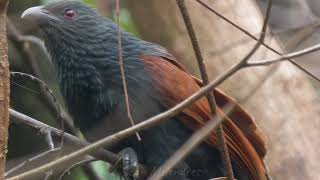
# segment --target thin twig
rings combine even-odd
[[[57,180],[60,180],[72,169],[79,166],[85,165],[92,162],[97,161],[97,159],[91,157],[91,158],[86,159],[82,161],[76,163],[69,167],[63,172],[61,174]]]
[[[209,180],[228,180],[228,178],[226,177],[218,177],[220,178],[215,178]],[[238,179],[233,179],[236,180]]]
[[[222,19],[233,26],[241,31],[245,34],[252,38],[252,39],[257,40],[259,39],[257,38],[249,32],[243,28],[233,22],[218,12],[213,8],[207,4],[205,3],[201,0],[194,0],[196,1],[204,7],[211,12],[215,14]],[[290,59],[286,59],[301,70],[307,74],[311,77],[317,80],[318,81],[320,81],[320,79],[316,76],[303,67],[298,64],[293,60],[289,58]],[[262,43],[263,46],[275,53],[279,55],[283,55],[279,51],[270,46],[265,43]]]
[[[61,108],[56,99],[53,93],[46,83],[41,80],[38,78],[32,75],[20,72],[11,72],[9,73],[13,76],[18,76],[22,77],[27,78],[35,82],[41,87],[51,96],[53,103],[55,106],[55,107],[59,113],[58,116],[58,121],[60,121],[62,129],[61,135],[61,145],[59,146],[63,147],[64,141],[64,123],[61,111]],[[50,140],[50,138],[46,139],[49,140]]]
[[[52,154],[58,151],[60,151],[61,148],[60,147],[56,147],[58,148],[50,149],[47,151],[41,153],[33,157],[29,158],[18,165],[17,165],[13,168],[9,170],[5,173],[5,177],[11,176],[10,175],[24,167],[32,162]]]
[[[44,129],[50,131],[54,137],[60,137],[61,131],[36,120],[25,115],[10,109],[11,122],[18,124],[26,125],[34,129],[42,131],[42,129]],[[98,159],[111,163],[111,164],[117,162],[121,157],[111,152],[102,149],[97,153],[91,155],[95,157],[95,159]],[[74,146],[76,148],[80,148],[85,146],[89,144],[89,143],[80,140],[72,135],[65,133],[64,135],[67,143]],[[91,168],[86,165],[85,164],[84,169],[88,176],[93,179],[101,179],[97,173]],[[31,161],[28,160],[28,163],[24,163],[17,166],[22,166],[18,168],[6,173],[6,177],[9,175],[11,175],[18,170],[34,161],[35,159]],[[41,158],[45,158],[47,157],[45,156],[41,156]]]
[[[9,109],[10,117],[10,121],[13,123],[30,127],[36,130],[47,129],[51,131],[53,137],[60,137],[62,131],[58,129],[36,120],[28,116],[16,111],[12,109]],[[118,155],[104,149],[100,149],[95,153],[90,153],[88,154],[98,159],[108,162],[112,164],[118,161],[121,157]],[[75,147],[75,148],[79,148],[84,147],[89,145],[91,143],[85,142],[87,141],[80,140],[76,137],[70,134],[66,133],[65,132],[64,137],[67,143]]]
[[[41,132],[52,132],[52,135],[56,137],[60,137],[61,133],[61,130],[56,129],[29,117],[13,110],[10,110],[11,121],[13,122],[13,123],[26,125]],[[47,151],[46,152],[26,160],[26,161],[18,165],[14,168],[9,170],[5,175],[7,177],[11,175],[32,162],[39,159],[43,159],[45,158],[53,152],[56,152],[57,147],[56,149]],[[93,155],[96,159],[100,159],[110,163],[114,163],[120,159],[121,159],[121,157],[117,155],[110,152],[103,150],[99,150],[101,151]],[[64,135],[66,140],[69,144],[79,148],[83,147],[89,144],[89,143],[82,141],[81,141],[75,137],[69,134],[65,133]],[[96,178],[99,177],[93,170],[88,171],[89,169],[86,165],[85,167],[86,172],[91,176],[89,177],[96,177],[95,179],[102,179],[100,178]],[[95,174],[90,174],[93,173]]]
[[[184,21],[191,41],[195,54],[203,83],[203,85],[207,85],[209,83],[209,79],[202,54],[201,50],[196,34],[194,30],[190,16],[184,0],[177,0],[177,3]],[[225,137],[224,136],[224,132],[222,124],[219,124],[216,132],[217,136],[218,146],[220,151],[221,157],[225,171],[226,174],[229,180],[233,180],[234,178],[231,162]],[[219,116],[216,109],[216,103],[213,92],[209,92],[207,95],[207,101],[208,99],[210,109],[212,114],[217,114],[215,115]]]
[[[50,177],[51,175],[52,177],[53,171],[51,169],[49,172],[48,170],[45,174],[45,176],[44,180],[48,180]]]
[[[50,130],[45,130],[44,134],[45,132],[45,137],[47,144],[49,148],[49,150],[50,150],[54,149],[55,145],[54,147],[54,143],[52,139],[51,132]]]
[[[129,120],[132,126],[134,126],[134,122],[132,117],[130,105],[129,101],[129,97],[127,88],[127,84],[125,74],[123,65],[122,46],[122,39],[121,41],[122,35],[120,27],[120,0],[116,0],[116,16],[118,35],[118,57],[120,69],[122,80],[123,88],[125,99],[127,114]],[[141,142],[141,138],[138,132],[136,132],[137,139]]]
[[[15,41],[23,43],[28,42],[29,42],[38,46],[41,50],[43,52],[46,54],[47,54],[47,51],[45,47],[44,42],[40,39],[34,36],[30,35],[25,35],[21,34],[12,22],[8,16],[7,19],[7,23],[8,33],[8,37]]]
[[[320,19],[317,20],[311,24],[304,25],[303,27],[298,28],[290,38],[285,42],[285,46],[286,50],[290,50],[289,51],[293,50],[304,41],[312,36],[316,30],[320,27]],[[290,31],[289,29],[288,31]]]
[[[257,66],[264,66],[272,64],[277,62],[284,61],[288,59],[291,59],[302,56],[306,54],[309,54],[314,52],[320,50],[320,44],[318,44],[313,46],[312,46],[299,51],[293,52],[282,56],[278,58],[268,60],[252,61],[251,62],[249,61],[246,65],[246,67]]]

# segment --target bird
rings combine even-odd
[[[118,25],[111,20],[99,14],[95,8],[78,1],[63,0],[51,2],[41,6],[32,7],[24,11],[21,17],[25,20],[34,23],[43,34],[43,40],[55,70],[58,82],[69,112],[73,118],[75,124],[83,133],[86,139],[92,142],[127,128],[131,126],[127,114],[128,110],[126,104],[119,61],[118,34]],[[123,66],[127,85],[127,93],[133,119],[136,124],[167,110],[173,107],[199,90],[203,84],[199,79],[189,73],[167,49],[157,44],[145,41],[120,28],[121,38]],[[234,99],[218,89],[213,90],[217,105],[217,112],[224,120],[222,124],[228,148],[235,177],[240,180],[267,180],[267,168],[264,162],[264,158],[266,154],[266,138],[264,134],[247,111]],[[153,127],[138,132],[141,137],[141,142],[133,135],[113,145],[110,149],[118,153],[123,149],[130,148],[137,153],[137,158],[151,173],[160,166],[199,129],[205,125],[214,115],[210,109],[207,99],[203,97],[172,118]],[[225,176],[225,172],[218,148],[217,136],[213,130],[208,137],[171,171],[176,173],[168,173],[164,178],[170,180],[181,180],[185,179],[196,180],[208,179]],[[234,109],[227,115],[223,113],[222,108],[228,104],[235,104]]]

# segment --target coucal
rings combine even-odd
[[[88,140],[93,141],[121,130],[130,127],[125,102],[122,81],[118,59],[118,38],[117,25],[109,19],[102,16],[94,9],[80,2],[64,0],[53,2],[43,6],[29,8],[23,13],[22,18],[33,21],[44,34],[44,42],[56,71],[58,81],[69,111],[78,126]],[[200,81],[186,71],[166,49],[156,44],[144,41],[122,30],[122,51],[125,74],[127,81],[128,93],[134,121],[138,123],[170,108],[195,93],[202,85]],[[142,146],[135,135],[113,146],[113,149],[119,151],[123,148],[130,147],[137,151],[139,160],[152,172],[174,153],[195,131],[204,125],[213,116],[211,112],[206,98],[204,97],[185,109],[178,115],[161,124],[146,130],[139,132],[142,138]],[[224,118],[223,126],[232,164],[236,178],[240,180],[266,180],[266,168],[263,160],[266,150],[264,136],[248,113],[238,104],[227,117],[220,108],[230,103],[236,103],[234,100],[216,88],[214,94],[219,107],[218,111]],[[166,179],[207,179],[224,176],[224,172],[217,145],[217,139],[213,131],[212,134],[169,174]]]

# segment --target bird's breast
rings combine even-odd
[[[102,117],[99,122],[95,123],[91,128],[86,130],[86,136],[89,140],[94,141],[104,137],[120,131],[129,127],[132,125],[128,117],[128,112],[125,99],[122,93],[121,96],[118,100],[118,103],[110,109],[107,109]],[[146,88],[144,89],[129,89],[128,95],[129,93],[130,110],[134,124],[137,124],[155,115],[156,115],[164,110],[158,101],[150,95],[150,89]],[[145,90],[148,89],[148,91]]]

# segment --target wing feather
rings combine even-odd
[[[215,89],[214,92],[218,107],[218,111],[224,119],[223,126],[231,158],[241,166],[248,169],[251,175],[251,180],[262,179],[266,179],[266,173],[263,159],[266,153],[266,139],[261,130],[257,126],[252,118],[236,101],[217,89]],[[181,65],[172,57],[164,57],[145,55],[142,58],[145,65],[145,69],[151,76],[153,85],[160,95],[161,101],[165,107],[169,108],[174,106],[199,90],[202,84],[200,80],[187,73]],[[186,126],[195,131],[204,125],[209,120],[212,115],[207,100],[204,96],[183,111],[178,117]],[[232,112],[227,116],[219,109],[230,103],[237,105]],[[210,145],[217,148],[217,140],[215,135],[213,132],[206,141]]]

